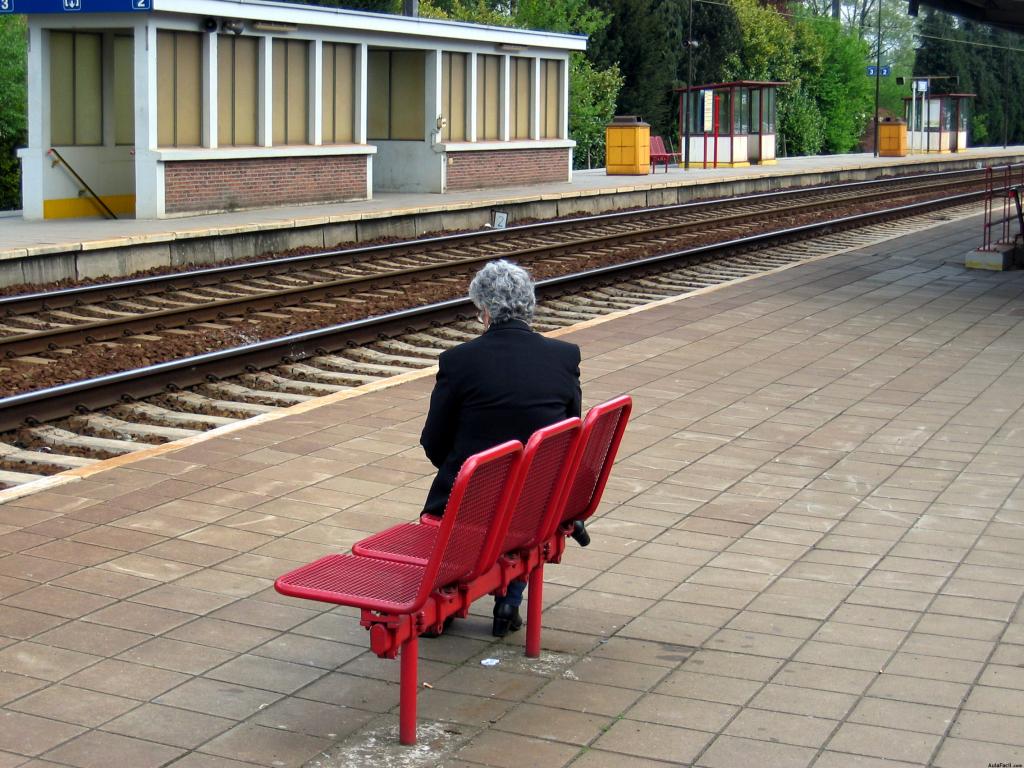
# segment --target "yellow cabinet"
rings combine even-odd
[[[648,175],[650,171],[650,125],[640,121],[634,116],[617,116],[606,128],[606,170],[608,175]]]
[[[907,123],[902,120],[887,118],[878,124],[879,157],[903,157],[907,155]]]

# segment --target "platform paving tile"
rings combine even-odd
[[[546,568],[544,653],[538,661],[521,656],[521,634],[494,642],[485,600],[441,638],[420,643],[420,747],[397,746],[398,663],[371,655],[356,611],[282,598],[270,588],[278,574],[415,514],[433,474],[416,443],[432,382],[430,376],[247,428],[0,505],[0,766],[251,768],[257,766],[637,766],[888,768],[1024,762],[1024,631],[1020,603],[1024,590],[1024,471],[1024,281],[1020,273],[966,272],[954,261],[977,243],[977,219],[761,277],[575,331],[569,337],[582,345],[586,404],[630,390],[635,412],[586,550],[570,545],[562,565]]]

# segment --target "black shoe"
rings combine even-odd
[[[435,629],[431,629],[423,632],[418,635],[423,638],[433,639],[439,637],[445,631],[447,631],[454,621],[455,616],[449,616],[444,620],[443,628],[439,631]]]
[[[573,529],[570,535],[581,547],[587,547],[591,542],[591,538],[582,520],[578,520],[573,522]]]
[[[519,613],[518,607],[505,603],[496,603],[493,614],[492,635],[496,637],[505,637],[508,633],[517,631],[522,627],[523,621]]]

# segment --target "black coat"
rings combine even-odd
[[[420,441],[429,460],[439,470],[429,491],[423,511],[438,515],[442,514],[456,476],[463,462],[473,454],[511,439],[525,443],[537,429],[581,413],[580,352],[577,345],[541,336],[520,320],[492,325],[479,337],[442,353],[428,414]]]

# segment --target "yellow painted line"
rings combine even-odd
[[[93,217],[106,214],[101,206],[90,197],[44,200],[43,207],[44,219],[55,219]],[[135,209],[135,194],[119,195],[101,196],[101,200],[116,214],[134,215]]]

